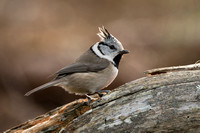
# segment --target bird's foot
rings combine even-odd
[[[101,97],[106,94],[110,92],[110,90],[97,90],[96,92],[99,96],[100,97]]]
[[[85,103],[89,106],[90,106],[90,102],[96,100],[96,98],[94,98],[86,94],[84,95],[87,97],[88,101]]]
[[[109,90],[97,90],[95,93],[99,94],[95,96],[96,95],[92,95],[96,97],[95,98],[91,96],[90,96],[87,94],[84,95],[87,97],[88,101],[85,103],[89,106],[90,106],[90,102],[93,101],[94,101],[101,97],[111,91]],[[99,97],[98,98],[98,96],[99,96]]]

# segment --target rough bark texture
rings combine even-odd
[[[138,133],[136,132],[149,133],[153,132],[160,133],[170,132],[199,133],[200,131],[200,70],[189,70],[185,71],[178,71],[168,72],[160,74],[147,76],[125,84],[109,93],[96,101],[92,102],[89,107],[83,103],[87,100],[82,99],[57,108],[45,114],[6,131],[6,133],[19,132],[40,132],[38,133],[47,132],[90,132],[94,133],[101,132],[129,132]]]

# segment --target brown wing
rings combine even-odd
[[[110,62],[108,60],[97,57],[96,55],[89,50],[83,54],[76,62],[68,66],[63,68],[56,73],[55,74],[57,77],[53,80],[59,79],[70,74],[77,73],[94,72],[100,71],[104,69],[108,66]]]

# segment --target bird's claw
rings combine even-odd
[[[103,93],[107,93],[105,94],[109,93],[111,91],[109,90],[97,90],[96,93],[100,96],[98,97],[103,97],[101,96],[106,95]]]
[[[94,98],[86,94],[84,95],[87,97],[88,101],[87,100],[86,105],[90,106],[90,102],[94,100],[96,100],[96,98]]]

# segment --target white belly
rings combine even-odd
[[[111,64],[107,67],[107,68],[101,71],[97,72],[81,73],[77,73],[70,75],[62,79],[66,82],[62,82],[58,85],[60,86],[64,88],[64,89],[70,93],[75,93],[81,95],[86,94],[93,93],[106,87],[112,83],[112,82],[116,77],[118,73],[118,69]]]

